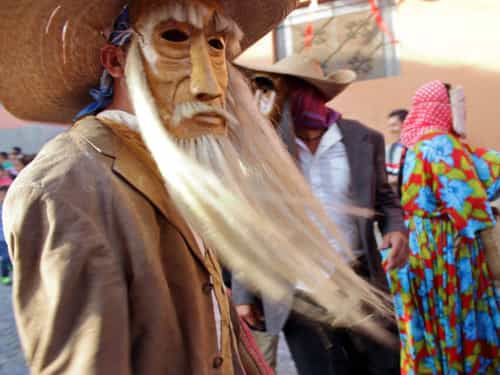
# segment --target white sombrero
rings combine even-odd
[[[326,99],[330,100],[339,94],[348,86],[357,79],[356,73],[351,70],[338,70],[327,76],[323,72],[319,60],[308,55],[291,55],[281,60],[270,66],[249,65],[237,62],[236,65],[248,70],[259,72],[289,76],[301,79],[311,84],[324,94]]]
[[[138,0],[2,0],[0,11],[0,47],[2,51],[0,55],[0,101],[12,113],[20,118],[39,121],[62,122],[70,122],[75,114],[89,102],[88,91],[98,85],[102,69],[100,61],[100,49],[107,42],[103,32],[110,30],[114,21],[125,4],[130,3],[134,5]],[[295,8],[296,0],[217,0],[225,15],[237,22],[245,35],[242,44],[243,51],[274,27]]]

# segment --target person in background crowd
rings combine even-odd
[[[13,180],[8,170],[7,170],[2,166],[0,166],[0,187],[2,186],[6,186],[6,187],[10,186]]]
[[[395,191],[399,193],[399,189],[398,185],[401,159],[404,151],[404,147],[400,142],[400,136],[403,123],[409,112],[405,109],[398,109],[389,113],[388,118],[387,128],[389,135],[390,144],[386,148],[386,169],[388,176],[388,181]]]
[[[0,152],[0,167],[1,165],[4,169],[8,170],[14,167],[13,163],[9,158],[9,154],[5,152]]]
[[[25,154],[23,160],[23,164],[25,168],[29,163],[31,163],[33,161],[36,156],[36,154]]]
[[[464,97],[453,94],[461,88],[452,88],[439,81],[432,81],[419,88],[413,98],[411,110],[403,125],[401,142],[407,149],[402,170],[402,201],[410,234],[410,256],[408,265],[399,271],[390,272],[390,282],[398,316],[401,341],[401,375],[425,374],[448,375],[500,375],[500,296],[494,287],[485,257],[485,250],[479,236],[480,232],[495,225],[495,219],[488,201],[496,199],[500,194],[500,154],[495,151],[472,147],[462,142],[463,127],[455,125],[465,122],[465,103],[450,101],[450,97]]]
[[[14,167],[10,169],[9,172],[12,178],[15,179],[20,172],[25,168],[28,163],[27,161],[29,158],[25,156],[21,157],[23,158],[16,159],[12,161]]]
[[[9,155],[5,152],[0,152],[0,166],[4,168],[8,175],[12,180],[16,178],[20,171],[24,169],[29,162],[33,161],[34,155],[24,155],[24,154],[20,157],[13,157],[9,159]]]
[[[403,212],[396,196],[388,184],[385,170],[384,143],[382,135],[355,121],[343,119],[341,114],[327,107],[326,103],[337,95],[355,79],[355,72],[341,71],[332,74],[329,78],[325,77],[317,60],[305,55],[294,55],[280,61],[270,67],[240,66],[259,73],[255,75],[261,78],[263,72],[281,77],[281,89],[285,92],[282,105],[281,117],[273,122],[279,124],[285,117],[295,128],[298,162],[304,175],[332,221],[337,224],[348,246],[358,258],[357,272],[375,285],[387,289],[381,258],[375,242],[373,226],[375,219],[379,222],[384,234],[384,247],[391,247],[390,268],[402,267],[406,262],[408,252],[406,232],[403,221]],[[256,331],[256,337],[262,336],[259,331],[266,331],[267,339],[259,342],[269,362],[274,365],[279,332],[283,330],[299,373],[306,375],[316,375],[399,374],[399,361],[398,350],[387,348],[363,335],[344,329],[335,329],[314,323],[290,311],[286,306],[272,305],[263,299],[263,309],[259,308],[260,301],[235,279],[233,285],[233,295],[239,315]],[[378,212],[377,217],[358,217],[342,212],[342,207],[355,206]],[[255,96],[266,103],[259,103],[259,109],[270,107],[268,97],[279,98],[283,93],[269,93],[268,87],[264,94]],[[341,251],[343,246],[331,238],[332,251]],[[259,87],[258,81],[253,84]]]
[[[2,218],[3,210],[3,202],[5,198],[8,188],[7,186],[0,186],[0,280],[2,284],[6,285],[10,285],[12,281],[12,266],[8,252],[8,248],[5,239],[3,229],[3,222]]]
[[[21,159],[25,156],[24,155],[21,148],[17,146],[14,146],[11,151],[11,155],[10,153],[11,159]]]

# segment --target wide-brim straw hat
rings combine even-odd
[[[103,69],[100,62],[100,50],[107,42],[105,35],[112,27],[114,21],[125,4],[134,2],[136,0],[2,0],[0,11],[0,100],[9,112],[20,118],[29,120],[68,123],[92,99],[87,95],[90,89],[97,86]],[[244,50],[273,28],[295,8],[296,0],[217,0],[225,15],[237,22],[244,33],[242,48]]]
[[[326,76],[323,71],[319,59],[310,56],[305,54],[296,54],[287,57],[269,66],[262,66],[245,64],[238,61],[235,64],[240,67],[251,71],[281,75],[293,77],[301,79],[309,83],[315,87],[324,95],[326,100],[331,100],[348,87],[351,83],[355,81],[357,76],[355,72],[351,70],[338,70]]]

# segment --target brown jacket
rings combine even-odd
[[[222,351],[218,350],[217,333],[211,292],[213,288],[228,302],[217,267],[208,264],[186,224],[178,214],[161,183],[151,178],[144,167],[109,129],[92,117],[78,123],[68,132],[51,141],[12,186],[5,203],[5,229],[14,265],[14,306],[21,340],[32,374],[173,375],[243,374],[235,348],[228,310],[222,311]]]

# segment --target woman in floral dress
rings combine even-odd
[[[474,148],[464,145],[452,129],[452,115],[448,90],[442,82],[433,81],[418,90],[412,104],[412,109],[403,127],[402,142],[407,148],[403,172],[402,201],[410,234],[411,255],[407,267],[389,274],[391,289],[395,303],[401,340],[401,373],[405,375],[421,374],[444,375],[500,375],[500,295],[494,288],[485,258],[485,251],[479,238],[479,232],[494,225],[495,220],[488,202],[500,195],[500,153]]]

